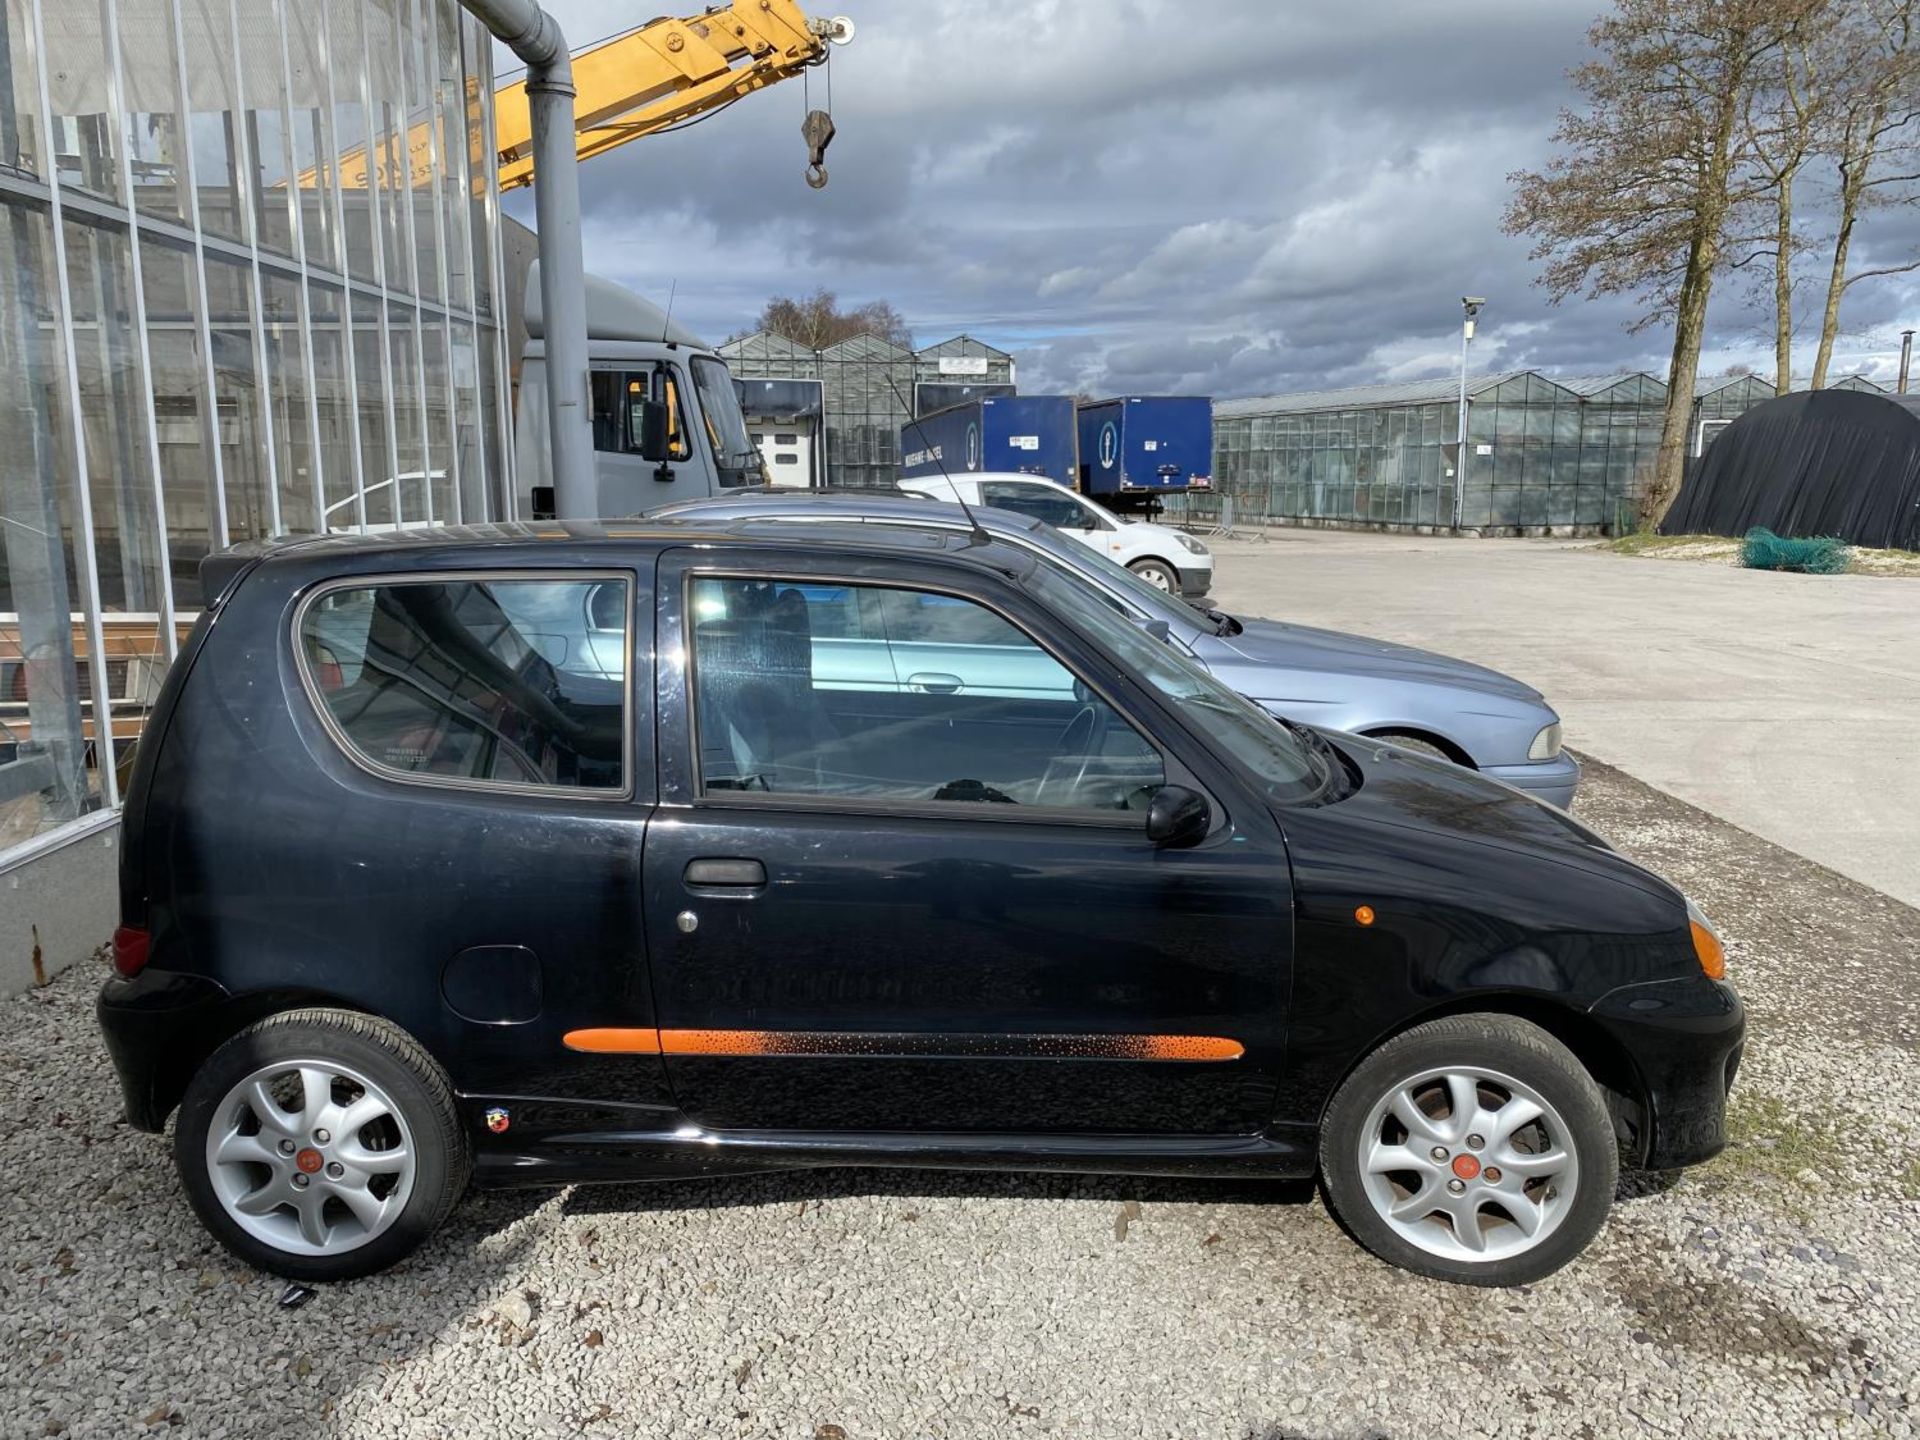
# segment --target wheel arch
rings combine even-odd
[[[1392,723],[1370,727],[1360,733],[1367,738],[1391,741],[1403,737],[1424,742],[1442,751],[1446,758],[1466,769],[1475,770],[1479,768],[1468,752],[1456,742],[1441,734],[1417,724],[1403,724]]]
[[[149,1095],[151,1129],[158,1130],[179,1105],[192,1078],[220,1047],[247,1027],[272,1016],[296,1009],[323,1007],[361,1015],[375,1015],[366,1006],[329,992],[309,987],[276,987],[234,995],[208,1010],[180,1036],[180,1044],[163,1065],[154,1068]]]
[[[1348,1062],[1322,1099],[1316,1125],[1324,1126],[1331,1101],[1355,1070],[1370,1056],[1401,1034],[1433,1021],[1457,1015],[1500,1015],[1532,1022],[1568,1049],[1602,1091],[1619,1142],[1623,1165],[1643,1157],[1649,1134],[1647,1085],[1628,1051],[1587,1013],[1552,997],[1523,992],[1487,991],[1460,996],[1408,1016],[1376,1038]]]

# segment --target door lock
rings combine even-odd
[[[682,910],[676,917],[676,926],[681,933],[691,935],[698,929],[699,921],[697,914],[690,910]]]

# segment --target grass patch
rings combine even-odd
[[[1700,561],[1723,564],[1738,564],[1742,545],[1739,539],[1705,534],[1663,535],[1650,532],[1635,532],[1604,540],[1597,548],[1617,554],[1665,559]],[[1850,547],[1850,560],[1845,573],[1920,577],[1920,552],[1898,549],[1881,549]]]
[[[1814,1202],[1823,1189],[1855,1189],[1834,1127],[1806,1120],[1792,1113],[1775,1097],[1736,1090],[1727,1107],[1728,1149],[1703,1169],[1702,1178],[1723,1188],[1737,1187],[1769,1193],[1800,1220],[1810,1218]]]
[[[1903,1198],[1910,1201],[1920,1201],[1920,1158],[1909,1162],[1901,1173],[1898,1183]]]
[[[1736,542],[1718,536],[1706,535],[1686,535],[1668,536],[1649,531],[1636,531],[1606,540],[1601,548],[1620,554],[1633,555],[1659,554],[1703,546],[1724,547],[1730,551]]]

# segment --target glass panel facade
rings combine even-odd
[[[0,502],[0,857],[113,804],[165,667],[202,604],[197,568],[206,554],[247,538],[493,518],[510,483],[498,443],[505,339],[492,303],[498,201],[490,138],[491,48],[486,32],[451,0],[116,0],[110,5],[5,0],[0,26]]]
[[[1355,525],[1449,527],[1452,523],[1457,457],[1458,401],[1385,399],[1364,409],[1313,406],[1313,395],[1228,403],[1215,417],[1215,493],[1174,502],[1170,509],[1191,521],[1215,517],[1231,499],[1235,522],[1270,519]],[[1617,533],[1632,528],[1658,443],[1666,387],[1644,375],[1561,382],[1526,373],[1476,385],[1470,396],[1465,474],[1461,479],[1461,524],[1467,528],[1509,532],[1586,531]]]

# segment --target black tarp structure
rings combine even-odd
[[[1920,549],[1920,398],[1830,389],[1790,393],[1757,405],[1733,421],[1707,447],[1660,526],[1662,534],[1714,534],[1737,537],[1760,525],[1787,537],[1834,536],[1862,546]]]

